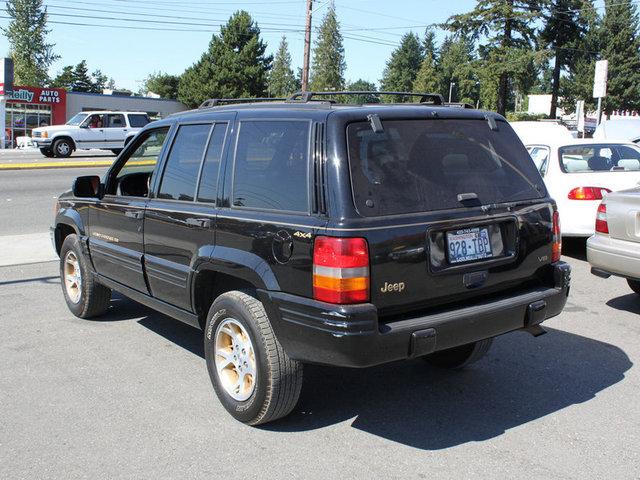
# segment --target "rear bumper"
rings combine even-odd
[[[592,268],[592,272],[597,275],[603,277],[611,275],[619,276],[636,280],[640,279],[640,249],[638,243],[619,239],[614,239],[607,235],[595,234],[587,240],[587,258]]]
[[[388,323],[379,322],[376,306],[369,304],[338,306],[278,292],[260,291],[260,296],[272,319],[279,340],[290,357],[304,362],[349,367],[365,367],[420,356],[499,335],[538,324],[560,313],[566,304],[570,283],[570,266],[560,261],[554,268],[554,286],[537,288],[513,295],[470,306]]]

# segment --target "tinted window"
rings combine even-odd
[[[125,128],[126,126],[125,122],[124,115],[120,114],[111,114],[107,115],[107,122],[106,127],[109,128]]]
[[[208,147],[202,171],[198,197],[198,201],[209,202],[215,202],[217,194],[217,186],[221,157],[223,149],[227,123],[219,123],[215,125]]]
[[[151,178],[153,172],[162,148],[167,136],[169,128],[167,127],[145,133],[135,140],[138,146],[129,157],[118,172],[114,184],[109,193],[130,196],[147,196]]]
[[[629,145],[609,144],[587,144],[562,147],[559,149],[560,165],[564,173],[587,173],[609,171],[640,171],[640,149],[634,146]]]
[[[350,164],[355,203],[360,213],[366,216],[419,212],[464,207],[457,195],[464,193],[476,193],[479,203],[486,204],[540,198],[545,194],[543,182],[530,156],[511,128],[503,122],[498,122],[498,131],[491,130],[486,120],[419,120],[395,121],[382,119],[384,132],[374,133],[368,122],[350,124],[347,129]]]
[[[149,123],[149,119],[147,115],[139,114],[130,114],[128,115],[130,126],[133,128],[139,128],[143,127]]]
[[[233,189],[234,206],[305,212],[308,212],[308,146],[309,124],[304,121],[248,121],[241,124],[236,153]]]
[[[194,197],[198,173],[211,125],[186,125],[180,126],[167,160],[158,197],[162,199],[181,200],[192,201]]]
[[[548,168],[549,153],[549,148],[545,146],[528,146],[527,149],[534,163],[543,177],[545,176]]]

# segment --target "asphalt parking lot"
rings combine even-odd
[[[621,279],[601,279],[591,276],[584,258],[584,242],[568,242],[566,259],[574,266],[572,291],[564,314],[546,322],[549,333],[537,339],[519,331],[499,338],[488,356],[465,371],[441,371],[414,360],[359,371],[308,366],[300,404],[289,418],[261,428],[249,428],[232,420],[214,397],[203,358],[202,338],[200,332],[114,294],[110,314],[96,321],[79,320],[69,313],[61,295],[56,262],[0,267],[0,479],[45,478],[392,478],[639,478],[640,472],[640,378],[635,364],[640,360],[640,301]]]

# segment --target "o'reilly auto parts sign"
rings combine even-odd
[[[7,92],[7,99],[10,100],[23,101],[28,103],[32,103],[35,93],[35,92],[29,90],[23,89],[15,90],[11,92]]]

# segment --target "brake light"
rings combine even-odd
[[[368,246],[366,240],[362,238],[343,238],[319,236],[315,238],[313,260],[313,285],[314,299],[335,304],[350,304],[367,302],[369,298],[369,259]]]
[[[609,234],[606,206],[605,204],[601,203],[598,208],[597,213],[595,227],[596,232],[604,234]]]
[[[606,194],[612,192],[609,189],[601,187],[578,187],[571,190],[568,195],[568,199],[573,200],[602,200]]]
[[[551,261],[555,262],[559,261],[561,257],[562,245],[562,240],[561,233],[559,212],[554,210],[553,217],[553,236],[552,253],[552,257]]]

